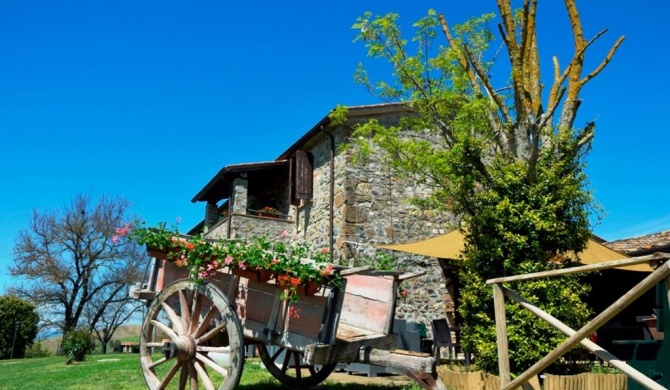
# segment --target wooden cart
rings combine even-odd
[[[429,390],[445,388],[435,377],[435,361],[431,355],[391,350],[396,346],[396,336],[392,332],[398,282],[409,276],[396,272],[375,273],[366,268],[337,268],[343,282],[341,286],[321,286],[317,292],[298,289],[297,301],[288,303],[282,296],[283,288],[278,286],[272,274],[261,272],[222,272],[198,285],[187,278],[186,270],[168,261],[164,255],[154,253],[153,266],[147,289],[131,291],[134,297],[147,302],[148,310],[143,322],[140,343],[141,366],[149,389],[179,388],[234,389],[239,383],[245,359],[245,346],[255,345],[264,365],[275,378],[291,388],[311,388],[326,379],[339,362],[360,362],[400,368]]]

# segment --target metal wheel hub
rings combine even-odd
[[[194,338],[190,336],[179,336],[178,338],[164,343],[161,349],[161,351],[166,359],[176,358],[181,361],[190,360],[195,359],[196,349],[196,343]]]

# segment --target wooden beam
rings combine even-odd
[[[344,361],[349,362],[356,361],[360,349],[366,347],[377,348],[381,350],[390,350],[396,346],[397,342],[397,334],[391,334],[387,336],[380,335],[354,341],[348,341],[337,344],[318,344],[312,343],[305,346],[304,355],[305,362],[311,365],[323,364],[328,364],[333,362]]]
[[[638,264],[660,261],[664,261],[670,259],[670,254],[666,253],[654,253],[656,254],[627,259],[617,260],[595,264],[566,268],[555,270],[547,271],[497,278],[487,280],[486,283],[490,284],[511,282],[536,279],[546,277],[551,277],[571,274],[588,272],[621,267]]]
[[[435,363],[435,358],[428,354],[416,355],[418,356],[395,353],[393,351],[370,348],[361,348],[358,353],[356,361],[362,363],[401,369],[409,371],[422,372],[434,372]]]
[[[361,266],[363,267],[351,268],[345,269],[339,272],[340,277],[341,276],[345,276],[352,275],[365,272],[371,270],[373,266]]]
[[[493,284],[493,292],[495,316],[499,369],[500,385],[502,386],[510,382],[511,379],[510,370],[508,348],[508,344],[506,324],[506,317],[504,301],[504,296],[501,284]]]
[[[645,388],[651,390],[663,390],[666,388],[649,378],[631,366],[622,361],[587,338],[580,340],[580,344],[600,358],[608,362],[614,367],[618,369],[641,385]],[[507,288],[503,287],[505,295],[533,313],[540,318],[546,321],[551,325],[569,337],[574,335],[577,332],[550,314],[534,305]]]
[[[666,278],[670,272],[670,262],[666,262],[655,271],[621,297],[600,314],[584,326],[538,362],[518,376],[515,380],[504,386],[501,390],[509,390],[514,389],[528,382],[528,380],[539,373],[567,352],[582,340],[592,333],[594,329],[599,328],[619,313],[626,307],[658,283]]]

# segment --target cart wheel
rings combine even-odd
[[[164,389],[172,382],[171,387],[196,389],[200,386],[210,390],[232,390],[238,386],[242,373],[244,361],[244,342],[242,330],[236,313],[226,296],[214,285],[207,283],[196,285],[188,280],[179,280],[169,285],[160,292],[150,306],[143,322],[140,343],[140,359],[145,379],[150,389]]]
[[[306,365],[302,364],[303,352],[299,351],[291,350],[281,347],[272,355],[268,353],[267,346],[263,344],[258,344],[258,350],[261,360],[270,373],[283,384],[292,388],[310,388],[317,385],[326,379],[333,371],[338,363],[334,363],[320,366]],[[282,357],[282,352],[286,352]],[[290,366],[293,362],[293,367]]]

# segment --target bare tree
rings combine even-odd
[[[85,318],[91,326],[91,330],[94,336],[101,344],[101,352],[106,355],[107,349],[107,345],[112,339],[115,333],[119,327],[127,322],[133,315],[141,310],[142,306],[140,302],[129,297],[126,286],[120,285],[110,285],[90,300],[85,309]]]
[[[128,221],[129,202],[121,198],[104,196],[94,199],[92,195],[80,194],[73,198],[71,202],[60,209],[41,212],[34,210],[28,228],[19,232],[14,249],[14,266],[9,269],[13,276],[20,277],[20,283],[11,289],[13,293],[36,304],[40,310],[46,326],[57,326],[65,333],[83,325],[80,321],[87,306],[97,306],[88,326],[94,328],[105,312],[108,305],[116,304],[122,290],[125,295],[128,286],[141,281],[146,258],[134,243],[124,242],[115,243],[113,239],[117,229]]]

